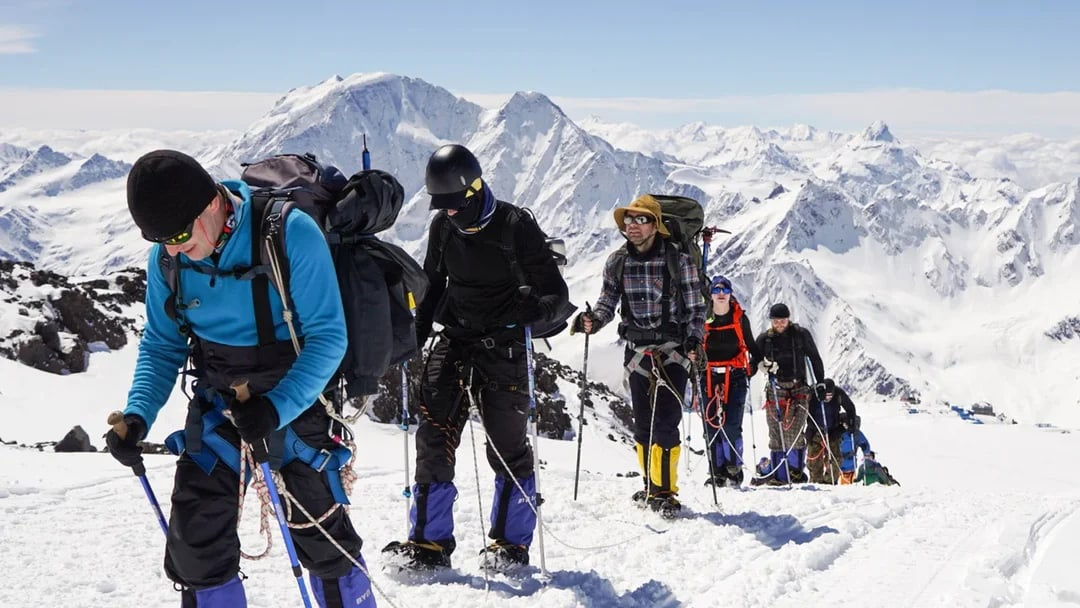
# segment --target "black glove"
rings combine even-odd
[[[145,469],[142,464],[142,446],[138,444],[145,436],[147,432],[146,424],[142,417],[133,414],[125,415],[123,420],[127,427],[127,432],[123,440],[114,429],[110,429],[104,437],[110,453],[120,463],[135,470],[136,474],[145,474]]]
[[[230,408],[234,423],[242,439],[249,443],[259,442],[279,427],[280,419],[277,409],[269,399],[262,395],[255,395],[244,403],[234,402]]]
[[[684,346],[686,353],[694,352],[700,347],[701,343],[700,339],[695,336],[690,336],[684,341]]]
[[[575,316],[572,325],[571,334],[576,333],[581,333],[592,334],[597,332],[600,324],[592,313],[585,311],[587,312],[582,312]],[[591,331],[586,331],[584,322],[587,317],[591,322]]]
[[[850,416],[845,413],[841,415],[840,421],[843,428],[848,431],[855,431],[859,429],[861,420],[859,416]]]
[[[826,387],[824,383],[817,383],[814,387],[814,392],[816,396],[819,401],[824,401],[826,397]]]
[[[530,288],[518,292],[515,298],[513,317],[512,321],[522,324],[529,324],[549,320],[554,317],[557,310],[559,300],[558,296],[551,295],[540,297],[536,295],[534,290]]]

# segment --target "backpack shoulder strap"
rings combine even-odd
[[[441,219],[439,234],[439,246],[437,251],[438,259],[436,266],[436,272],[440,275],[445,272],[445,250],[449,242],[452,227],[448,217],[444,215]]]
[[[282,284],[277,286],[283,298],[291,298],[288,287],[289,267],[284,245],[284,222],[288,207],[285,200],[273,196],[271,192],[258,192],[253,194],[251,201],[251,262],[253,266],[270,266],[271,250],[279,262]],[[257,273],[252,280],[253,307],[259,346],[267,346],[276,342],[269,297],[270,273]],[[292,309],[292,304],[290,300],[287,304]]]
[[[507,214],[503,231],[503,243],[501,247],[520,286],[527,285],[527,279],[521,265],[516,247],[516,232],[518,225],[521,221],[521,217],[526,212],[511,205],[506,205]],[[531,212],[530,217],[535,226],[535,219],[531,217]]]
[[[680,263],[680,252],[669,239],[664,242],[666,271],[664,279],[663,291],[665,295],[662,300],[662,324],[666,327],[672,320],[671,313],[673,309],[683,314],[685,307],[683,302],[682,293]],[[680,318],[674,322],[677,324],[685,323],[685,315],[680,313]]]

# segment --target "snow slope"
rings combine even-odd
[[[632,448],[605,438],[611,427],[588,425],[584,437],[580,499],[573,501],[575,441],[541,440],[547,579],[540,575],[538,543],[532,549],[533,566],[525,576],[485,578],[474,557],[486,540],[471,452],[473,437],[480,452],[479,496],[485,515],[491,504],[491,474],[482,458],[482,428],[468,430],[459,453],[456,570],[435,579],[404,580],[384,574],[379,548],[406,535],[402,431],[363,420],[358,426],[357,482],[351,516],[365,540],[365,556],[378,589],[379,606],[708,607],[835,606],[852,602],[872,606],[1069,606],[1080,600],[1080,588],[1071,566],[1080,535],[1080,492],[1066,463],[1075,457],[1076,435],[1061,430],[995,423],[974,424],[937,405],[913,413],[897,402],[858,402],[864,429],[878,455],[903,487],[815,486],[719,491],[719,507],[701,484],[707,464],[687,450],[680,471],[686,516],[670,522],[633,506],[628,497],[642,482],[620,476],[636,469]],[[136,480],[106,454],[58,454],[0,445],[0,605],[16,608],[46,606],[115,607],[176,606],[179,598],[161,572],[163,537]],[[60,378],[0,360],[0,409],[6,411],[0,437],[25,443],[58,438],[71,424],[81,423],[99,445],[106,413],[123,402],[135,347],[116,352],[94,354],[90,372]],[[270,608],[301,605],[279,538],[267,560],[242,563],[251,607]],[[167,511],[173,458],[148,455],[149,479]],[[765,425],[760,410],[746,420],[748,458],[766,451]],[[150,436],[155,440],[182,423],[184,405],[175,395]],[[262,547],[250,501],[241,526],[244,549],[255,552]],[[695,419],[687,416],[693,446],[702,447]],[[573,410],[577,408],[571,387],[564,387]],[[754,386],[753,403],[760,405],[761,387]]]

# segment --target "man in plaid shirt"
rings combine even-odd
[[[682,508],[677,499],[677,470],[680,448],[681,401],[685,391],[690,366],[702,341],[706,311],[699,284],[699,273],[688,256],[680,252],[667,240],[671,234],[661,220],[661,206],[653,196],[645,195],[614,211],[615,221],[628,243],[611,254],[605,265],[601,295],[593,312],[580,314],[574,325],[586,333],[595,333],[614,318],[616,303],[620,304],[619,336],[626,341],[625,362],[630,387],[635,423],[636,450],[646,487],[632,496],[635,502],[669,516]]]

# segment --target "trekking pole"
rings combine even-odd
[[[156,515],[160,527],[165,535],[168,536],[168,526],[162,510],[146,476],[146,470],[140,455],[139,461],[132,468],[133,473],[137,476],[143,488],[145,494]],[[122,441],[127,435],[128,429],[127,425],[124,421],[124,414],[120,411],[114,411],[108,416],[107,421]]]
[[[787,481],[788,485],[791,486],[790,473],[790,467],[788,464],[788,456],[786,444],[784,439],[783,418],[780,405],[779,387],[774,373],[769,373],[769,380],[773,393],[777,418],[778,435],[780,440],[783,457],[783,462],[780,464],[785,468]]]
[[[829,458],[825,465],[829,468],[830,479],[833,485],[837,484],[832,464],[833,458],[831,447],[827,433],[828,429],[824,400],[819,397],[815,390],[814,397],[819,401],[822,419],[821,423],[822,427],[817,428],[821,436],[825,451]],[[817,378],[813,371],[812,365],[809,356],[804,354],[804,361],[807,372],[812,382],[812,386],[816,386],[817,382]]]
[[[579,395],[580,404],[578,421],[579,425],[575,471],[573,500],[576,501],[578,496],[579,477],[581,462],[581,454],[584,426],[584,413],[585,403],[588,397],[588,383],[587,378],[589,347],[589,333],[585,332],[585,337],[581,387],[581,391]],[[591,317],[592,313],[591,307],[587,301],[585,314]]]
[[[303,577],[303,571],[299,563],[293,540],[286,521],[280,497],[269,462],[268,451],[265,439],[249,444],[254,459],[258,463],[270,496],[276,518],[280,527],[293,572],[296,578],[302,600],[305,608],[313,608]],[[250,395],[246,381],[241,381],[232,385],[239,406],[249,399]]]
[[[752,447],[753,461],[755,468],[758,461],[756,454],[756,437],[753,420],[753,412],[754,410],[752,398],[752,389],[749,372],[746,377],[747,391],[747,398],[745,407],[749,407]]]
[[[709,442],[709,429],[705,410],[707,406],[700,397],[700,376],[698,367],[696,361],[691,361],[691,365],[694,399],[697,403],[703,426],[705,445],[704,455],[707,459],[710,477],[712,481],[711,485],[714,502],[714,506],[718,506],[718,500],[716,486],[716,476],[714,458],[714,451],[716,447],[713,442]],[[706,364],[706,373],[711,375],[711,371]],[[719,413],[721,405],[717,405]]]
[[[544,547],[544,529],[541,508],[542,503],[541,492],[538,426],[535,393],[534,367],[531,324],[525,326],[525,335],[526,357],[529,393],[529,417],[532,428],[533,442],[533,457],[535,492],[535,507],[537,518],[537,524],[538,542],[540,550],[541,570],[543,576],[547,577],[546,563]]]
[[[411,490],[409,470],[409,449],[408,444],[409,432],[408,387],[408,360],[401,363],[401,380],[402,384],[401,397],[402,406],[400,427],[403,432],[403,451],[405,467],[405,482],[402,494],[406,499],[405,507],[407,535],[410,528],[410,506]],[[410,313],[415,314],[415,302],[412,292],[408,292],[407,297]]]
[[[362,162],[362,169],[366,171],[371,169],[371,165],[370,154],[366,145],[366,134],[361,135],[363,139]]]

